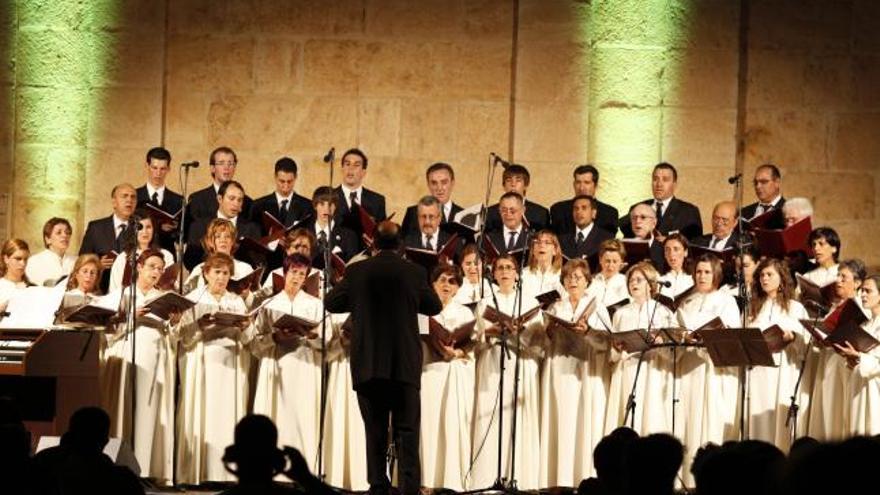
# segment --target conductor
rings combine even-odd
[[[401,494],[419,494],[421,479],[419,456],[420,408],[419,392],[422,364],[422,355],[417,318],[418,313],[430,316],[438,314],[443,306],[427,282],[426,274],[421,267],[401,258],[399,254],[401,243],[400,226],[389,221],[382,221],[377,228],[373,247],[379,252],[370,259],[354,264],[347,269],[345,277],[325,298],[325,308],[332,313],[350,312],[353,323],[351,339],[351,374],[365,428],[368,478],[371,494],[390,494],[390,482],[386,474],[385,455],[387,449],[389,415],[399,456],[398,470]]]

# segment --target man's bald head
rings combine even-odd
[[[648,239],[652,237],[653,231],[656,227],[657,223],[656,213],[649,204],[639,203],[632,208],[630,212],[630,218],[633,232],[637,238]]]
[[[731,201],[723,201],[716,204],[713,210],[712,217],[712,229],[713,235],[719,239],[723,239],[727,237],[732,233],[735,223],[737,208],[735,203]]]
[[[386,220],[381,222],[377,225],[374,242],[374,246],[380,250],[395,250],[399,248],[401,244],[400,231],[400,226],[392,221]]]

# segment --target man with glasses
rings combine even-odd
[[[501,222],[501,226],[486,233],[489,239],[500,254],[504,254],[525,248],[526,230],[523,220],[525,210],[523,197],[517,192],[510,191],[503,194],[500,199],[498,206]]]
[[[657,270],[663,274],[666,270],[663,243],[655,237],[655,230],[657,227],[657,219],[655,211],[649,204],[643,203],[638,203],[632,207],[630,211],[629,220],[633,233],[632,240],[640,240],[648,242],[650,260]]]
[[[743,219],[748,220],[761,215],[771,210],[781,212],[782,209],[785,204],[785,199],[782,195],[781,190],[781,173],[778,167],[770,163],[759,166],[756,170],[753,181],[755,193],[758,201],[744,207],[741,215]],[[774,215],[771,221],[768,225],[769,228],[783,228],[783,217],[781,213],[778,215]]]
[[[200,219],[212,219],[216,217],[219,205],[218,200],[219,188],[224,182],[233,180],[237,165],[237,156],[231,148],[222,145],[211,152],[209,160],[210,171],[213,180],[212,184],[205,188],[190,194],[187,215],[187,223],[193,222]],[[245,218],[250,218],[252,199],[245,195],[240,214]]]
[[[694,245],[706,247],[718,251],[730,248],[735,248],[739,238],[735,228],[736,224],[736,205],[731,201],[723,201],[716,204],[713,210],[712,217],[712,233],[697,238],[692,241]]]

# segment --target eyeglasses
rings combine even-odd
[[[654,216],[644,215],[632,215],[632,220],[638,221],[642,221],[655,218]]]

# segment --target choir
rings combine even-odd
[[[460,490],[488,487],[500,477],[516,479],[519,489],[574,485],[595,474],[591,453],[603,436],[624,424],[641,433],[670,432],[682,439],[687,453],[682,479],[690,485],[689,464],[699,446],[748,436],[787,449],[798,435],[832,440],[854,434],[880,434],[880,346],[827,338],[849,322],[848,308],[858,308],[857,327],[875,344],[880,337],[880,276],[868,275],[861,260],[840,258],[841,241],[832,227],[811,228],[798,246],[775,257],[749,233],[758,228],[784,235],[813,214],[808,200],[782,197],[780,169],[770,163],[757,168],[753,181],[758,201],[738,212],[735,204],[724,200],[713,207],[712,231],[703,237],[699,207],[675,197],[678,175],[673,165],[661,162],[652,173],[652,198],[633,205],[618,221],[616,209],[596,199],[599,171],[588,164],[574,169],[575,197],[546,208],[525,198],[531,178],[524,165],[506,167],[499,202],[486,208],[485,230],[459,220],[463,209],[451,200],[456,177],[450,164],[436,163],[426,169],[427,194],[407,210],[403,225],[408,256],[423,266],[444,307],[441,313],[422,324],[423,356],[420,454],[424,486]],[[278,425],[280,442],[296,447],[330,484],[352,490],[366,490],[365,435],[352,382],[348,348],[351,324],[346,314],[327,314],[321,301],[325,289],[345,277],[345,266],[370,253],[372,223],[386,218],[384,196],[364,187],[368,158],[355,148],[342,155],[342,184],[317,189],[310,200],[294,192],[299,168],[289,157],[275,164],[275,191],[252,202],[236,179],[237,155],[225,146],[211,153],[212,185],[191,195],[186,203],[164,183],[172,158],[166,149],[154,148],[146,156],[147,182],[141,189],[123,183],[112,189],[112,215],[90,222],[78,258],[67,252],[73,227],[63,218],[49,218],[43,229],[44,250],[30,257],[29,245],[18,238],[4,241],[0,255],[0,327],[34,286],[61,287],[63,309],[92,305],[113,309],[119,315],[102,322],[101,387],[103,405],[112,417],[114,435],[131,440],[143,474],[161,484],[194,484],[233,480],[222,459],[236,423],[249,411],[267,415]],[[773,366],[723,366],[703,340],[708,331],[756,327],[765,335]],[[174,264],[182,275],[166,281],[162,274]],[[176,235],[183,215],[185,247]],[[59,315],[57,330],[67,328]]]

